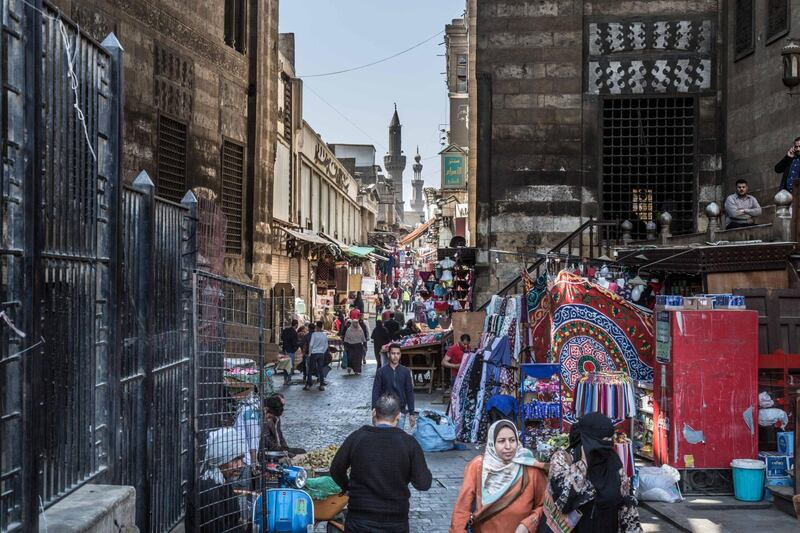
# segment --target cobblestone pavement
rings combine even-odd
[[[371,423],[370,406],[372,382],[376,367],[371,354],[361,376],[350,376],[342,369],[335,367],[328,376],[328,385],[323,393],[314,388],[310,391],[303,391],[299,376],[295,375],[294,384],[289,387],[277,387],[286,396],[287,402],[282,424],[287,441],[290,446],[302,447],[310,450],[333,444],[341,444],[348,435],[363,425]],[[412,532],[438,533],[447,532],[452,509],[460,487],[466,463],[481,451],[471,444],[467,450],[425,454],[434,478],[433,485],[429,491],[422,493],[412,489],[410,523]],[[642,514],[646,532],[672,532],[676,530],[643,509]],[[430,395],[417,393],[417,409],[428,407],[442,411],[441,393]],[[324,527],[318,527],[317,531],[325,531]],[[372,353],[371,345],[368,353]]]

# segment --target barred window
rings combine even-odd
[[[246,4],[245,0],[225,0],[224,35],[225,43],[233,48],[237,51],[243,54],[246,52]]]
[[[735,3],[734,54],[736,60],[740,59],[748,55],[754,51],[754,0],[736,0]]]
[[[673,218],[672,232],[676,234],[692,232],[694,227],[695,187],[695,120],[694,99],[690,97],[649,97],[645,98],[609,98],[603,102],[603,173],[602,202],[604,219],[617,221],[630,220],[634,225],[633,234],[635,239],[645,238],[647,222],[654,222],[661,212],[669,212]]]
[[[243,206],[244,146],[228,141],[224,141],[222,148],[222,210],[227,219],[225,248],[227,253],[236,254],[242,254],[242,236],[244,204]]]
[[[187,190],[186,181],[187,130],[186,124],[160,114],[158,133],[158,172],[156,188],[156,194],[171,201],[180,202]]]

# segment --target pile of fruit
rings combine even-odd
[[[329,467],[339,447],[335,445],[330,445],[326,447],[311,451],[301,456],[295,457],[292,462],[294,466],[300,466],[311,472],[318,470],[327,470]]]

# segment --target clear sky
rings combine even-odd
[[[447,90],[445,85],[444,34],[398,57],[365,69],[333,76],[304,79],[303,118],[329,143],[372,144],[376,146],[378,162],[381,166],[388,146],[388,127],[396,101],[402,126],[403,150],[408,159],[404,176],[404,197],[410,201],[413,157],[419,144],[426,186],[440,186],[439,135],[440,124],[448,123]],[[463,14],[466,0],[280,0],[279,28],[281,33],[295,33],[295,70],[300,77],[364,65],[402,51],[444,30],[444,25]],[[311,91],[312,89],[355,124],[349,123]]]

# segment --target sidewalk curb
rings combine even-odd
[[[685,525],[674,519],[667,514],[660,511],[656,508],[650,505],[649,506],[649,502],[644,501],[640,501],[639,504],[640,507],[646,509],[659,517],[674,527],[686,533],[694,533],[692,529],[686,528]]]

